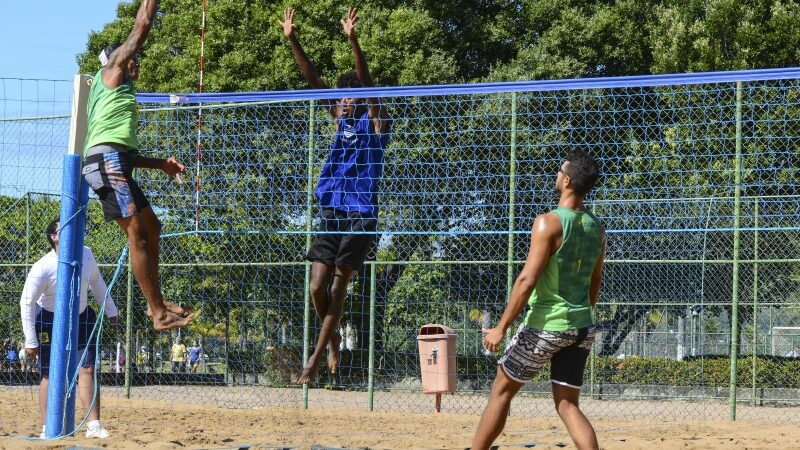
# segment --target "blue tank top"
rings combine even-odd
[[[341,118],[337,119],[337,133],[331,146],[329,156],[321,171],[318,184],[315,191],[321,209],[332,209],[348,213],[352,212],[359,213],[364,217],[378,218],[378,187],[383,169],[384,151],[389,139],[389,130],[382,134],[377,134],[366,111],[356,120]]]

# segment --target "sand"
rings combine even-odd
[[[285,398],[264,395],[271,390],[250,388],[200,388],[187,396],[183,387],[137,388],[135,400],[116,397],[120,392],[109,389],[103,400],[103,422],[113,436],[104,440],[87,440],[81,436],[48,443],[31,438],[40,428],[35,390],[31,388],[0,388],[0,448],[177,448],[291,448],[306,449],[316,446],[340,448],[403,449],[460,449],[468,446],[478,420],[478,413],[459,411],[459,404],[472,411],[480,400],[480,396],[445,399],[443,414],[398,412],[431,406],[431,398],[420,396],[410,403],[407,396],[381,392],[375,399],[383,405],[393,405],[391,410],[368,412],[362,403],[363,393],[311,390],[312,409],[306,410],[290,404],[249,404],[243,401],[236,408],[219,406],[219,398],[230,400],[252,398]],[[716,418],[727,407],[724,403],[689,405],[679,402],[629,401],[603,402],[587,400],[586,409],[596,428],[602,448],[615,449],[665,448],[700,449],[736,448],[800,448],[800,433],[791,419],[798,417],[798,408],[742,408],[747,420],[733,422]],[[546,398],[524,399],[514,404],[504,432],[496,442],[501,448],[573,448],[572,442]],[[172,389],[172,402],[147,397],[164,397]],[[398,398],[396,403],[386,401],[393,395]],[[658,415],[668,418],[646,419]]]

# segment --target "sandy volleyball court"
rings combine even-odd
[[[213,391],[205,400],[200,392],[193,402],[144,399],[127,400],[109,395],[104,399],[103,420],[113,437],[103,441],[72,438],[50,443],[31,439],[31,435],[38,430],[38,415],[33,389],[0,389],[0,448],[54,448],[77,447],[134,448],[239,448],[248,446],[308,449],[314,446],[346,448],[399,449],[458,449],[468,446],[478,419],[478,414],[451,413],[435,414],[410,414],[398,412],[369,412],[359,408],[347,408],[347,401],[339,402],[340,408],[331,408],[336,397],[334,392],[321,409],[305,410],[291,406],[253,406],[239,409],[210,406],[201,402],[213,399]],[[762,421],[686,420],[652,420],[606,417],[594,419],[602,447],[611,449],[666,448],[716,449],[721,448],[800,448],[800,436],[795,425],[779,422],[781,409],[772,409],[776,415]],[[520,402],[497,443],[506,448],[572,448],[572,443],[554,413],[542,413],[539,418],[518,417],[523,407],[538,408],[545,404]],[[354,393],[340,393],[342,399]]]

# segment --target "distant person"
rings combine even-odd
[[[22,325],[25,337],[25,345],[28,358],[34,358],[38,356],[41,381],[39,395],[40,411],[43,424],[42,431],[43,438],[46,423],[47,397],[51,343],[56,295],[56,280],[58,265],[59,220],[55,219],[48,224],[45,232],[51,251],[34,263],[27,277],[20,301]],[[80,366],[77,391],[84,409],[89,411],[86,438],[106,438],[110,434],[100,423],[100,391],[95,397],[95,361],[97,352],[96,333],[90,340],[90,335],[95,326],[96,313],[88,304],[88,290],[90,290],[97,303],[105,306],[105,313],[108,318],[108,324],[115,327],[118,323],[116,306],[99,271],[98,265],[92,252],[88,247],[84,247],[79,303],[78,336],[77,348],[79,356],[86,356],[79,362]]]
[[[171,371],[176,373],[181,372],[186,372],[187,350],[186,346],[182,342],[180,337],[177,337],[171,349],[171,359],[170,357],[171,365]]]
[[[14,347],[13,342],[7,339],[4,341],[5,361],[5,365],[10,372],[16,369],[19,363],[17,351]]]
[[[192,372],[196,374],[199,363],[201,359],[201,355],[203,350],[198,344],[197,340],[194,340],[191,347],[189,347],[188,352],[188,361]]]
[[[800,345],[798,345],[793,350],[786,354],[786,357],[795,358],[800,358]]]
[[[586,152],[575,150],[568,154],[557,170],[554,188],[559,195],[558,207],[552,211],[538,216],[532,225],[530,248],[525,264],[513,287],[508,304],[497,326],[484,331],[483,346],[492,353],[498,350],[508,330],[525,308],[529,306],[523,322],[498,361],[497,374],[486,407],[477,427],[471,448],[475,450],[487,450],[503,430],[512,400],[520,389],[528,382],[550,361],[551,386],[556,410],[578,449],[598,449],[598,442],[594,429],[579,407],[579,397],[587,360],[595,335],[594,309],[599,296],[605,248],[604,232],[599,220],[584,206],[584,199],[597,182],[599,175],[598,163]]]
[[[293,382],[303,384],[312,381],[318,372],[323,351],[328,348],[327,363],[329,371],[334,377],[339,367],[341,336],[338,331],[348,285],[353,275],[363,264],[376,239],[379,183],[382,177],[384,156],[390,133],[390,118],[378,98],[359,99],[348,97],[335,100],[323,100],[322,104],[330,113],[337,130],[326,162],[321,170],[315,192],[320,208],[320,233],[315,237],[306,258],[312,262],[310,292],[321,327],[315,348],[306,365]],[[337,80],[336,88],[359,88],[373,85],[365,56],[360,47],[355,30],[359,18],[356,9],[351,7],[340,22],[353,50],[355,70],[344,73]],[[283,32],[290,44],[296,61],[306,81],[315,89],[327,88],[310,59],[304,51],[296,34],[293,9],[289,8],[284,11]]]
[[[147,372],[147,365],[149,361],[149,356],[146,350],[146,346],[142,346],[136,356],[136,363],[139,372]]]
[[[97,195],[101,203],[105,220],[116,222],[128,238],[133,273],[147,302],[147,312],[156,331],[163,331],[187,326],[194,318],[190,310],[163,299],[159,276],[159,245],[161,225],[143,192],[133,177],[133,169],[138,168],[160,170],[178,181],[185,168],[173,157],[162,159],[146,157],[139,154],[139,143],[137,135],[138,115],[134,84],[139,74],[138,53],[156,19],[158,0],[143,0],[136,16],[133,28],[126,42],[109,45],[99,55],[102,67],[94,77],[87,104],[88,127],[82,172],[87,183]]]
[[[126,355],[125,350],[123,346],[121,346],[119,350],[119,353],[117,359],[118,372],[124,372],[125,368],[126,360]]]

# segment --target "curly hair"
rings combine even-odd
[[[574,149],[566,155],[565,160],[570,162],[568,175],[573,182],[575,192],[580,195],[586,195],[592,190],[598,181],[600,176],[599,170],[599,166],[596,160],[584,150]]]
[[[336,87],[339,88],[359,88],[363,87],[361,82],[358,77],[355,71],[348,71],[339,76],[337,80]]]

